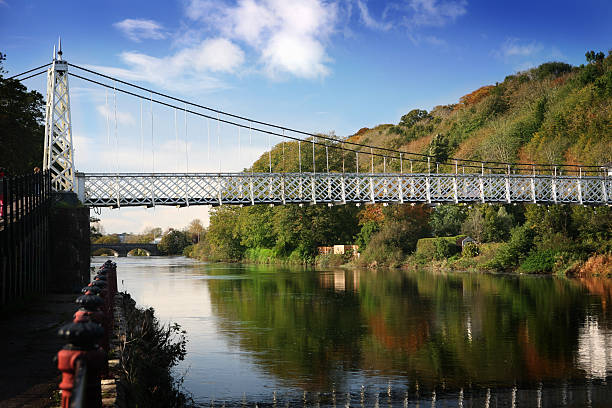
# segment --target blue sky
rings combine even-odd
[[[588,49],[607,51],[612,45],[612,2],[604,0],[553,1],[400,0],[389,2],[358,0],[251,0],[229,1],[190,0],[140,1],[66,1],[61,5],[51,1],[0,0],[0,50],[8,55],[4,68],[13,74],[50,61],[53,44],[61,34],[65,59],[180,97],[228,111],[313,132],[333,132],[346,136],[365,126],[398,122],[401,115],[413,109],[457,102],[459,97],[481,86],[503,80],[506,75],[552,60],[581,64]],[[106,121],[112,115],[114,95],[74,78],[70,81],[77,169],[87,171],[119,170],[124,171],[151,170],[150,144],[140,148],[140,102],[117,95],[118,127],[118,147],[106,140],[115,137],[114,131],[107,132]],[[222,128],[220,134],[221,143],[217,146],[214,133],[210,152],[204,122],[188,116],[186,133],[180,111],[175,129],[173,110],[156,109],[157,170],[184,170],[184,145],[190,153],[191,171],[215,171],[222,157],[222,171],[234,171],[246,166],[268,145],[265,137],[255,135],[250,146],[243,143],[240,156],[236,155],[237,130]],[[139,231],[144,225],[158,222],[183,224],[201,210],[156,209],[152,216],[151,210],[108,211],[103,214],[107,231]],[[44,78],[29,80],[29,87],[45,91]],[[159,215],[170,210],[177,216]],[[151,132],[145,124],[142,133]]]

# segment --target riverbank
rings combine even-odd
[[[272,265],[278,266],[287,265],[295,266],[361,268],[373,269],[378,268],[445,270],[485,273],[498,272],[510,272],[549,275],[553,274],[570,277],[589,276],[600,276],[606,278],[612,278],[612,254],[606,253],[601,254],[597,253],[572,259],[571,254],[550,251],[530,257],[526,257],[524,262],[512,268],[503,268],[496,262],[507,250],[507,243],[487,243],[479,245],[472,244],[468,250],[460,251],[451,256],[436,259],[435,255],[427,254],[418,251],[397,262],[390,264],[382,260],[375,259],[370,261],[354,257],[350,255],[333,254],[319,255],[315,257],[303,259],[296,257],[276,257],[271,249],[247,250],[245,258],[238,260],[211,260],[194,251],[186,251],[185,256],[201,261]]]

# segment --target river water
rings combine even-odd
[[[162,322],[177,322],[188,332],[187,358],[175,369],[175,375],[184,377],[184,388],[200,406],[341,406],[481,406],[486,407],[519,406],[548,407],[567,406],[612,407],[612,315],[606,308],[612,304],[612,281],[601,279],[572,280],[550,277],[459,273],[347,270],[311,270],[285,267],[203,263],[182,257],[117,257],[119,289],[129,292],[140,306],[153,307]],[[93,266],[101,264],[106,258],[94,257]]]

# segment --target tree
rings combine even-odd
[[[443,134],[439,133],[432,139],[430,144],[429,153],[431,156],[435,157],[435,161],[441,163],[446,162],[449,156],[450,150],[448,140]]]
[[[514,225],[515,220],[513,215],[508,213],[504,206],[488,205],[481,205],[473,208],[468,212],[468,215],[463,224],[461,229],[463,233],[470,236],[480,242],[502,242],[509,238],[511,229]]]
[[[121,243],[119,237],[115,234],[111,234],[113,235],[108,235],[102,236],[96,239],[93,243],[98,244],[117,244]]]
[[[462,224],[467,217],[467,213],[465,207],[458,205],[450,204],[448,205],[441,205],[437,206],[431,215],[429,222],[433,235],[440,237],[453,236],[460,234]]]
[[[21,82],[11,79],[4,79],[2,74],[6,73],[1,64],[7,57],[0,51],[0,146],[0,163],[7,169],[9,174],[21,174],[30,172],[36,167],[40,167],[42,162],[43,154],[44,128],[44,100],[42,95],[35,91],[29,91]]]
[[[191,243],[187,236],[184,232],[176,230],[171,230],[166,234],[162,237],[161,241],[158,245],[158,249],[165,255],[175,255],[182,254],[185,247],[191,244]]]
[[[100,225],[100,218],[90,217],[90,238],[91,242],[93,242],[99,238],[103,236],[104,232],[102,225]]]
[[[190,222],[190,223],[187,228],[187,230],[191,236],[192,241],[197,242],[195,243],[200,242],[201,238],[202,238],[205,231],[205,229],[200,219],[195,219]]]
[[[402,116],[399,124],[407,127],[411,127],[421,120],[426,119],[431,117],[426,110],[415,109]]]
[[[585,55],[586,59],[589,64],[595,63],[599,63],[603,61],[605,56],[603,52],[600,52],[596,53],[592,50],[591,50],[585,53]]]

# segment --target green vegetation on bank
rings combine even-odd
[[[143,407],[184,407],[193,406],[193,401],[181,391],[182,380],[173,379],[171,369],[185,358],[186,352],[186,332],[177,324],[163,326],[156,317],[153,308],[143,309],[136,306],[135,301],[125,292],[122,297],[127,319],[126,336],[121,355],[121,375],[126,383],[125,391],[126,406]]]
[[[366,205],[360,208],[351,205],[339,206],[219,207],[211,211],[210,226],[200,243],[189,247],[184,254],[199,259],[264,263],[316,263],[332,265],[347,261],[336,255],[317,255],[317,247],[339,244],[359,244],[360,258],[351,262],[365,266],[399,266],[418,263],[427,263],[461,269],[516,270],[527,273],[561,273],[578,272],[583,265],[593,265],[595,273],[610,273],[612,260],[612,214],[609,207],[528,205],[441,205],[432,209],[421,205]],[[441,162],[451,157],[491,161],[604,165],[612,160],[612,54],[587,52],[587,65],[576,67],[560,62],[552,62],[506,77],[503,82],[482,87],[460,99],[460,103],[435,107],[430,111],[415,109],[403,116],[397,125],[381,125],[371,129],[363,128],[346,140],[350,141],[433,155]],[[249,170],[266,173],[271,165],[274,172],[320,171],[343,172],[366,171],[400,171],[400,161],[375,157],[372,163],[365,147],[358,163],[355,156],[333,148],[345,142],[331,134],[332,141],[318,140],[329,147],[301,148],[297,142],[285,142],[277,145],[260,157]],[[403,170],[424,171],[426,164],[404,160]],[[476,242],[460,248],[459,235],[471,237]]]

